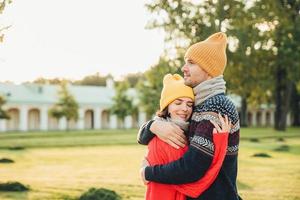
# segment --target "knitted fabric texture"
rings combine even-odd
[[[226,89],[226,83],[223,78],[223,75],[221,75],[216,77],[205,81],[199,84],[195,87],[194,86],[193,90],[195,94],[195,105],[201,104],[202,103],[207,99],[218,94],[220,94],[225,93]]]
[[[173,74],[175,75],[169,74],[168,74],[164,76],[163,83],[163,88],[161,93],[160,104],[160,111],[162,111],[171,103],[176,99],[182,97],[186,97],[191,98],[194,102],[194,96],[193,89],[190,87],[185,85],[184,83],[184,79],[178,74]]]
[[[225,33],[219,32],[212,35],[205,40],[192,45],[188,49],[185,55],[185,59],[190,59],[197,64],[210,75],[214,77],[221,75],[222,75],[225,69],[227,61],[226,51],[227,41],[227,37]]]

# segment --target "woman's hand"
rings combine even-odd
[[[145,157],[142,161],[142,163],[140,171],[140,175],[142,180],[145,186],[146,185],[149,183],[150,182],[145,179],[145,169],[147,166],[151,166],[150,165],[147,159]]]
[[[225,115],[224,119],[219,112],[218,116],[221,123],[221,127],[215,122],[211,120],[210,121],[214,126],[215,128],[213,129],[213,133],[229,133],[231,129],[232,126],[231,121],[230,122],[227,115]]]
[[[186,145],[187,145],[187,140],[183,131],[180,127],[170,122],[167,122],[155,120],[152,124],[150,128],[150,131],[154,133],[157,136],[163,141],[167,143],[173,147],[177,149]]]

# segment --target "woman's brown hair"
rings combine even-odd
[[[170,116],[168,112],[168,105],[163,111],[159,111],[159,109],[156,113],[156,116],[163,118],[167,119],[165,118],[169,117],[170,117]]]

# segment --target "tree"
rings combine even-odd
[[[139,81],[140,80],[144,80],[144,74],[139,72],[140,73],[130,73],[124,76],[124,81],[127,81],[129,83],[129,87],[136,87],[136,86]]]
[[[0,15],[2,14],[6,6],[12,2],[11,0],[2,0],[4,1],[0,2]],[[2,32],[6,30],[11,26],[6,26],[4,27],[0,27],[0,43],[2,43],[4,38],[4,33]]]
[[[269,55],[273,61],[269,63],[270,73],[274,78],[274,85],[273,90],[276,108],[275,113],[275,129],[282,131],[286,129],[286,123],[287,115],[289,111],[291,102],[294,84],[296,84],[300,79],[300,63],[299,59],[300,55],[300,0],[278,0],[274,1],[257,1],[255,8],[260,12],[256,12],[257,17],[261,20],[260,26],[264,27],[264,31],[260,33],[269,37],[263,42],[268,43],[272,51],[269,51]]]
[[[116,88],[116,93],[114,97],[113,98],[113,104],[110,110],[110,111],[118,117],[121,121],[121,126],[123,129],[124,124],[123,124],[125,117],[134,113],[138,109],[132,104],[133,98],[132,100],[129,96],[128,98],[127,92],[129,88],[129,82],[127,81],[123,81],[118,84]]]
[[[273,76],[270,76],[270,72],[269,65],[272,61],[272,56],[270,56],[268,52],[269,50],[266,44],[260,41],[265,40],[266,36],[260,34],[260,29],[256,25],[260,20],[252,13],[256,13],[253,7],[247,8],[247,4],[240,3],[229,10],[239,17],[232,17],[230,26],[227,30],[227,34],[229,35],[228,61],[228,65],[225,74],[225,78],[228,84],[228,88],[230,93],[238,94],[242,98],[241,105],[241,126],[247,126],[247,111],[248,105],[252,105],[252,107],[258,107],[260,104],[270,102],[272,87],[274,80]]]
[[[191,44],[202,40],[212,33],[220,30],[227,33],[230,41],[229,45],[233,46],[228,52],[229,66],[225,73],[229,91],[236,93],[242,97],[242,115],[246,117],[247,104],[250,103],[257,105],[264,101],[269,101],[273,97],[276,103],[275,126],[276,130],[284,130],[289,101],[291,94],[291,83],[299,81],[299,57],[300,49],[299,41],[300,36],[299,32],[300,26],[299,15],[299,0],[253,1],[231,1],[227,0],[194,2],[190,1],[172,0],[166,0],[162,1],[156,1],[146,5],[149,10],[154,16],[149,24],[149,28],[162,28],[166,33],[166,40],[172,50],[186,48]],[[246,122],[245,117],[241,120],[243,125]]]
[[[33,81],[33,83],[40,84],[46,84],[55,85],[59,85],[63,83],[64,82],[72,83],[71,82],[70,80],[58,78],[48,79],[41,77]]]
[[[96,74],[92,75],[86,76],[81,80],[75,81],[74,84],[77,85],[85,85],[102,86],[106,86],[106,80],[108,76],[102,76],[97,72]]]
[[[140,81],[137,86],[139,94],[140,103],[141,105],[144,109],[146,113],[148,118],[150,118],[159,108],[159,101],[161,92],[163,85],[162,81],[164,76],[168,73],[178,73],[178,68],[171,66],[168,60],[164,58],[160,58],[159,63],[156,65],[152,66],[149,70],[145,72],[145,81]]]
[[[78,104],[75,99],[72,95],[68,90],[66,82],[65,82],[61,84],[61,87],[59,93],[58,91],[59,98],[58,103],[57,103],[49,110],[49,114],[55,118],[56,118],[59,120],[60,118],[65,117],[67,121],[67,130],[69,130],[69,123],[72,119],[76,121],[78,120]]]
[[[3,106],[6,102],[5,98],[4,97],[0,95],[0,119],[10,119],[10,117],[7,112],[7,111],[2,108]]]
[[[200,41],[206,38],[213,33],[219,31],[229,32],[232,40],[236,40],[236,46],[232,51],[228,51],[228,66],[231,70],[226,69],[225,74],[229,92],[242,96],[242,125],[246,125],[247,119],[246,120],[247,105],[251,96],[258,91],[254,90],[258,82],[253,77],[258,74],[263,74],[257,72],[259,68],[257,66],[257,59],[253,59],[247,51],[255,43],[249,39],[254,38],[257,34],[253,28],[249,14],[247,12],[245,3],[241,1],[229,1],[225,0],[219,1],[204,1],[200,3],[193,3],[189,1],[173,0],[171,1],[157,1],[146,6],[156,17],[148,23],[150,28],[163,28],[167,35],[166,40],[171,48],[169,51],[177,51],[177,62],[181,60],[187,47],[192,44]],[[259,94],[263,94],[265,90],[260,90]]]
[[[300,126],[300,89],[298,92],[296,85],[297,84],[293,84],[291,100],[290,107],[291,113],[293,117],[292,125],[295,126]]]

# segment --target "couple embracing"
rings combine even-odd
[[[159,109],[154,119],[147,122],[140,128],[138,135],[138,143],[148,145],[148,151],[140,171],[142,179],[147,187],[146,200],[189,200],[193,199],[202,200],[240,200],[236,187],[240,127],[238,113],[233,103],[225,94],[226,87],[223,75],[227,60],[226,54],[227,38],[224,33],[218,32],[206,39],[189,47],[185,55],[185,63],[181,70],[184,76],[168,74],[164,76]]]

